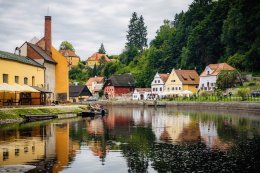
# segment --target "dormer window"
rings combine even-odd
[[[210,75],[210,71],[207,71],[207,75]]]

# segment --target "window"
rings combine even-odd
[[[211,82],[211,86],[214,86],[213,82],[212,84]]]
[[[179,90],[181,90],[181,87],[179,87]]]
[[[19,84],[19,76],[15,76],[15,83]]]
[[[8,83],[8,74],[3,74],[3,83]]]
[[[178,87],[175,87],[175,90],[178,90]]]
[[[27,86],[28,82],[28,78],[26,76],[24,79],[24,84],[26,84]]]
[[[162,87],[160,87],[160,91],[162,91]]]
[[[211,74],[209,73],[211,72],[207,71],[207,75]]]
[[[155,83],[157,83],[157,80],[155,80]]]
[[[174,87],[172,87],[172,90],[174,90]]]
[[[175,82],[175,80],[171,80],[171,82]]]
[[[158,80],[158,83],[160,83],[160,80]]]
[[[35,86],[35,78],[36,77],[32,76],[32,86]]]

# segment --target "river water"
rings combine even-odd
[[[245,172],[260,172],[260,116],[254,116],[249,113],[231,113],[182,110],[176,110],[173,108],[135,108],[109,107],[109,115],[102,117],[96,117],[92,119],[86,118],[79,118],[29,123],[0,125],[0,172],[52,172],[75,173],[86,172],[93,173],[104,172],[109,173],[140,172]]]

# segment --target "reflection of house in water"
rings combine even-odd
[[[20,132],[16,130],[10,131],[0,131],[0,165],[9,165],[20,164],[24,164],[28,162],[32,162],[42,158],[44,158],[45,150],[45,146],[44,142],[41,137],[37,137],[42,134],[41,128],[37,127],[30,131],[24,131],[24,133],[20,133]]]
[[[142,109],[133,109],[133,120],[135,125],[144,125],[151,124],[152,120],[152,115],[151,117],[153,109],[146,109],[140,108]]]
[[[208,121],[210,122],[200,122],[199,126],[200,130],[201,138],[204,143],[209,147],[212,148],[216,148],[222,150],[228,149],[231,146],[229,145],[231,144],[222,142],[218,135],[217,130],[216,124],[212,121]]]
[[[195,120],[191,121],[190,121],[188,125],[184,127],[180,135],[179,136],[178,140],[181,142],[194,142],[198,140],[199,140],[200,136],[200,132],[199,125]]]
[[[27,139],[13,140],[13,141],[1,143],[0,146],[0,150],[2,150],[0,156],[0,165],[7,165],[24,164],[28,162],[32,162],[44,157],[45,152],[44,154],[45,148],[44,141],[37,137],[31,137],[33,138]]]
[[[168,141],[170,140],[171,141],[174,143],[180,141],[180,136],[183,132],[184,128],[188,126],[189,125],[191,121],[189,116],[181,115],[172,116],[170,115],[165,114],[163,111],[158,111],[152,119],[152,127],[155,134],[157,140]]]
[[[69,122],[61,124],[53,124],[51,123],[46,126],[40,126],[25,128],[18,130],[0,131],[0,165],[28,164],[28,163],[37,165],[37,169],[41,170],[43,172],[47,171],[52,170],[52,172],[58,172],[64,169],[70,162],[75,156],[76,152],[80,147],[78,141],[74,141],[70,140],[69,135]]]

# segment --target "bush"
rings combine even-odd
[[[241,88],[243,89],[239,89],[237,92],[237,95],[240,97],[242,97],[242,101],[246,100],[247,95],[248,97],[249,91],[248,89]]]

